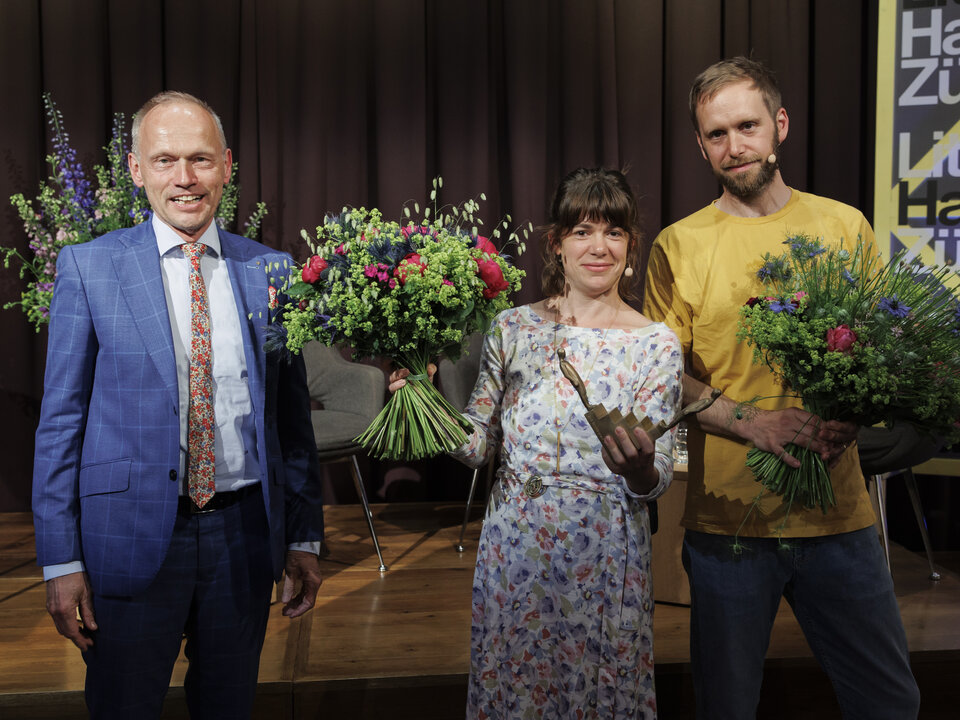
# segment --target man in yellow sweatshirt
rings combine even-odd
[[[872,230],[860,211],[841,203],[789,188],[779,174],[779,149],[790,127],[773,74],[763,64],[741,57],[714,64],[698,76],[690,92],[690,110],[701,152],[724,188],[718,200],[663,230],[652,247],[647,273],[644,314],[675,329],[685,352],[684,403],[691,402],[720,387],[725,394],[692,425],[688,439],[689,467],[683,558],[691,589],[691,656],[699,720],[755,718],[768,639],[781,597],[788,599],[818,661],[832,680],[844,717],[901,720],[917,717],[920,695],[911,671],[901,618],[876,531],[855,444],[857,425],[814,418],[778,384],[770,369],[752,362],[752,349],[736,339],[739,308],[751,297],[764,295],[758,273],[764,253],[781,254],[785,237],[801,232],[827,243],[875,242]],[[811,447],[829,461],[837,505],[825,514],[818,508],[787,507],[769,491],[754,505],[761,488],[744,462],[751,445],[778,455],[785,464],[798,468],[800,462],[783,449],[790,442]]]

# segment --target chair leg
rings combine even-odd
[[[935,568],[931,544],[928,532],[927,525],[923,512],[915,477],[911,469],[907,469],[904,473],[905,484],[908,491],[915,516],[917,520],[927,557],[930,569],[930,574],[929,579],[933,581],[938,581],[942,578],[940,574]]]
[[[362,480],[359,466],[356,455],[351,456],[352,464],[352,473],[356,488],[362,504],[369,530],[379,561],[379,572],[385,572],[388,568],[384,563],[374,526],[371,512]]]
[[[879,474],[872,476],[876,491],[879,520],[881,528],[881,539],[888,571],[891,569],[890,558],[888,528],[886,508],[886,475]]]
[[[466,530],[468,524],[473,501],[479,474],[479,468],[475,468],[473,473],[468,495],[463,522],[462,525],[459,540],[455,546],[455,550],[459,553],[464,552],[465,548],[463,544]]]

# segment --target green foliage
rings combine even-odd
[[[405,225],[383,219],[379,210],[344,208],[340,215],[326,217],[315,239],[305,236],[313,253],[326,265],[318,280],[312,283],[294,280],[284,292],[290,299],[282,311],[288,349],[296,353],[310,340],[350,345],[358,357],[383,356],[399,360],[413,356],[458,358],[467,335],[486,331],[493,316],[511,306],[509,294],[519,289],[523,272],[497,252],[483,252],[477,245],[481,237],[474,231],[480,220],[473,215],[477,207],[469,201],[449,214],[435,214],[433,220],[410,221]],[[478,272],[480,262],[496,264],[507,287],[491,297],[483,296],[488,287]],[[512,234],[507,242],[517,242],[517,236]],[[310,259],[299,270],[301,276]],[[410,264],[415,255],[419,264]]]
[[[29,284],[18,301],[7,303],[3,308],[20,307],[37,330],[47,323],[55,278],[57,256],[64,246],[87,242],[110,231],[135,226],[150,217],[149,204],[144,191],[135,185],[127,167],[128,143],[125,118],[122,113],[114,113],[111,136],[105,148],[106,164],[94,166],[95,190],[77,159],[64,126],[62,116],[49,94],[45,92],[43,99],[51,133],[53,152],[46,158],[51,173],[34,199],[27,199],[21,192],[12,196],[11,201],[23,223],[29,242],[29,251],[25,254],[13,247],[0,247],[5,268],[18,267],[19,276]],[[233,227],[237,211],[238,184],[232,183],[226,187],[217,212],[217,224],[227,229]],[[266,206],[261,202],[245,224],[244,236],[257,238]],[[234,163],[235,176],[239,175],[239,163]]]

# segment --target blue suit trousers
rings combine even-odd
[[[155,579],[145,592],[134,597],[94,596],[94,614],[98,625],[92,649],[83,654],[87,665],[86,700],[92,718],[159,718],[174,666],[185,636],[188,667],[185,679],[186,696],[192,719],[245,718],[250,717],[273,585],[270,534],[261,492],[254,492],[228,508],[204,514],[178,513],[168,553]]]

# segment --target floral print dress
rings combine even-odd
[[[678,339],[664,324],[655,323],[641,329],[592,329],[559,324],[542,319],[529,305],[501,312],[483,346],[479,379],[465,412],[477,430],[456,457],[477,467],[500,450],[501,464],[481,532],[474,583],[467,719],[563,718],[656,718],[653,671],[651,558],[647,501],[664,492],[672,477],[672,431],[657,440],[656,466],[662,479],[649,495],[638,497],[602,461],[600,444],[584,417],[585,409],[571,383],[561,374],[555,350],[561,346],[584,381],[590,402],[656,421],[674,416],[681,399],[682,356]]]

